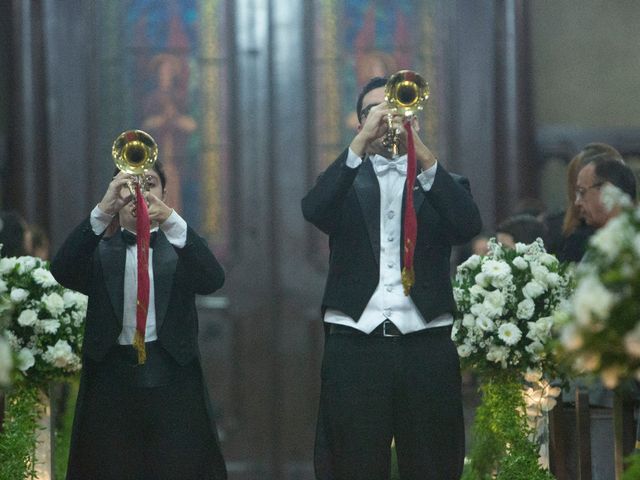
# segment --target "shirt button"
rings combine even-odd
[[[393,219],[395,215],[395,212],[394,211],[390,211],[387,213],[387,217],[390,219]]]
[[[393,235],[390,235],[387,237],[388,241],[392,242],[394,239]]]
[[[393,268],[394,264],[392,262],[388,262],[390,263],[387,263],[387,267],[389,268]]]
[[[392,313],[390,309],[386,308],[388,309],[384,309],[383,312],[384,316],[388,318],[389,317],[390,317]]]
[[[392,287],[391,286],[387,286],[386,289],[387,292],[391,292],[392,291]]]

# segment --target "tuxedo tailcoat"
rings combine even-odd
[[[347,149],[338,158],[319,178],[316,184],[302,201],[303,214],[306,219],[328,235],[330,249],[329,270],[322,303],[323,311],[328,308],[341,311],[358,321],[379,282],[380,235],[380,189],[372,164],[367,159],[357,169],[346,166]],[[455,310],[450,273],[451,246],[465,243],[479,233],[482,227],[479,211],[470,193],[469,183],[466,178],[448,172],[439,163],[430,191],[424,191],[417,180],[413,193],[418,228],[414,258],[415,283],[409,295],[426,321]]]
[[[195,301],[196,294],[211,294],[224,284],[224,271],[204,241],[191,227],[187,227],[187,238],[184,248],[174,248],[160,229],[153,245],[153,278],[156,318],[157,341],[147,343],[149,372],[143,379],[151,384],[131,385],[125,369],[113,368],[114,352],[125,352],[135,359],[133,347],[117,345],[123,327],[125,259],[127,246],[119,233],[107,238],[94,234],[88,217],[68,237],[51,264],[52,275],[64,286],[88,295],[83,350],[83,368],[73,428],[69,466],[67,479],[110,478],[103,470],[95,472],[86,468],[98,468],[84,459],[100,455],[93,463],[105,461],[108,466],[116,462],[127,463],[138,451],[139,443],[153,445],[157,439],[141,436],[135,445],[117,444],[111,451],[97,452],[88,447],[100,433],[96,433],[98,416],[113,417],[113,422],[127,422],[124,408],[130,394],[136,410],[135,416],[158,415],[162,418],[176,417],[176,424],[183,425],[190,421],[207,426],[202,435],[208,444],[188,445],[192,441],[188,432],[179,440],[186,445],[165,445],[157,448],[202,448],[205,453],[197,460],[201,465],[196,467],[192,476],[168,472],[175,466],[171,465],[158,474],[136,473],[122,468],[121,478],[225,479],[226,472],[218,441],[207,392],[202,377],[198,344],[198,319]],[[92,405],[103,391],[107,392],[101,401],[111,398],[110,388],[123,394],[123,405],[112,405],[113,412],[101,411],[99,406]],[[167,452],[157,452],[158,457],[137,458],[132,461],[136,469],[146,462],[162,463]],[[175,465],[176,471],[189,472],[189,467]],[[157,378],[154,365],[159,365],[162,374]],[[123,384],[121,391],[115,388],[118,384]]]

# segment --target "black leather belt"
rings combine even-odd
[[[391,320],[385,320],[368,335],[362,331],[348,326],[337,324],[330,324],[329,329],[329,334],[331,335],[335,334],[342,335],[355,335],[375,337],[399,337],[403,335],[396,325]]]

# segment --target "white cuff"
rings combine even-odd
[[[162,230],[169,241],[175,248],[182,248],[185,246],[187,238],[187,223],[174,209],[170,216],[160,225],[160,229]]]
[[[114,217],[104,212],[96,205],[92,211],[90,217],[90,223],[93,231],[96,235],[100,235],[104,232],[111,222]]]
[[[432,187],[437,169],[437,161],[433,166],[428,169],[421,172],[417,177],[418,181],[420,182],[421,186],[424,191],[429,191]]]
[[[348,156],[346,161],[346,165],[350,168],[354,169],[358,167],[362,164],[363,161],[361,157],[360,157],[356,154],[349,148],[348,152]]]

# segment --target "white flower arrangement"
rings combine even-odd
[[[614,388],[624,379],[635,377],[640,380],[640,207],[634,207],[629,197],[613,186],[607,185],[602,190],[603,203],[610,209],[619,209],[620,213],[594,234],[589,242],[585,257],[576,270],[576,289],[570,301],[556,315],[560,333],[560,346],[577,374],[598,374],[607,388]]]
[[[473,255],[458,267],[454,285],[454,295],[457,305],[457,313],[451,337],[456,342],[459,355],[463,364],[485,373],[508,371],[524,375],[528,372],[548,372],[553,363],[546,348],[553,336],[554,311],[568,295],[572,276],[555,257],[546,252],[541,238],[528,245],[517,243],[515,249],[506,249],[494,239],[490,239],[488,256]]]
[[[58,284],[48,269],[48,263],[35,257],[24,256],[22,257],[0,258],[0,384],[7,384],[10,378],[11,364],[28,380],[38,383],[70,375],[80,370],[84,322],[88,299],[83,295],[64,288]]]

